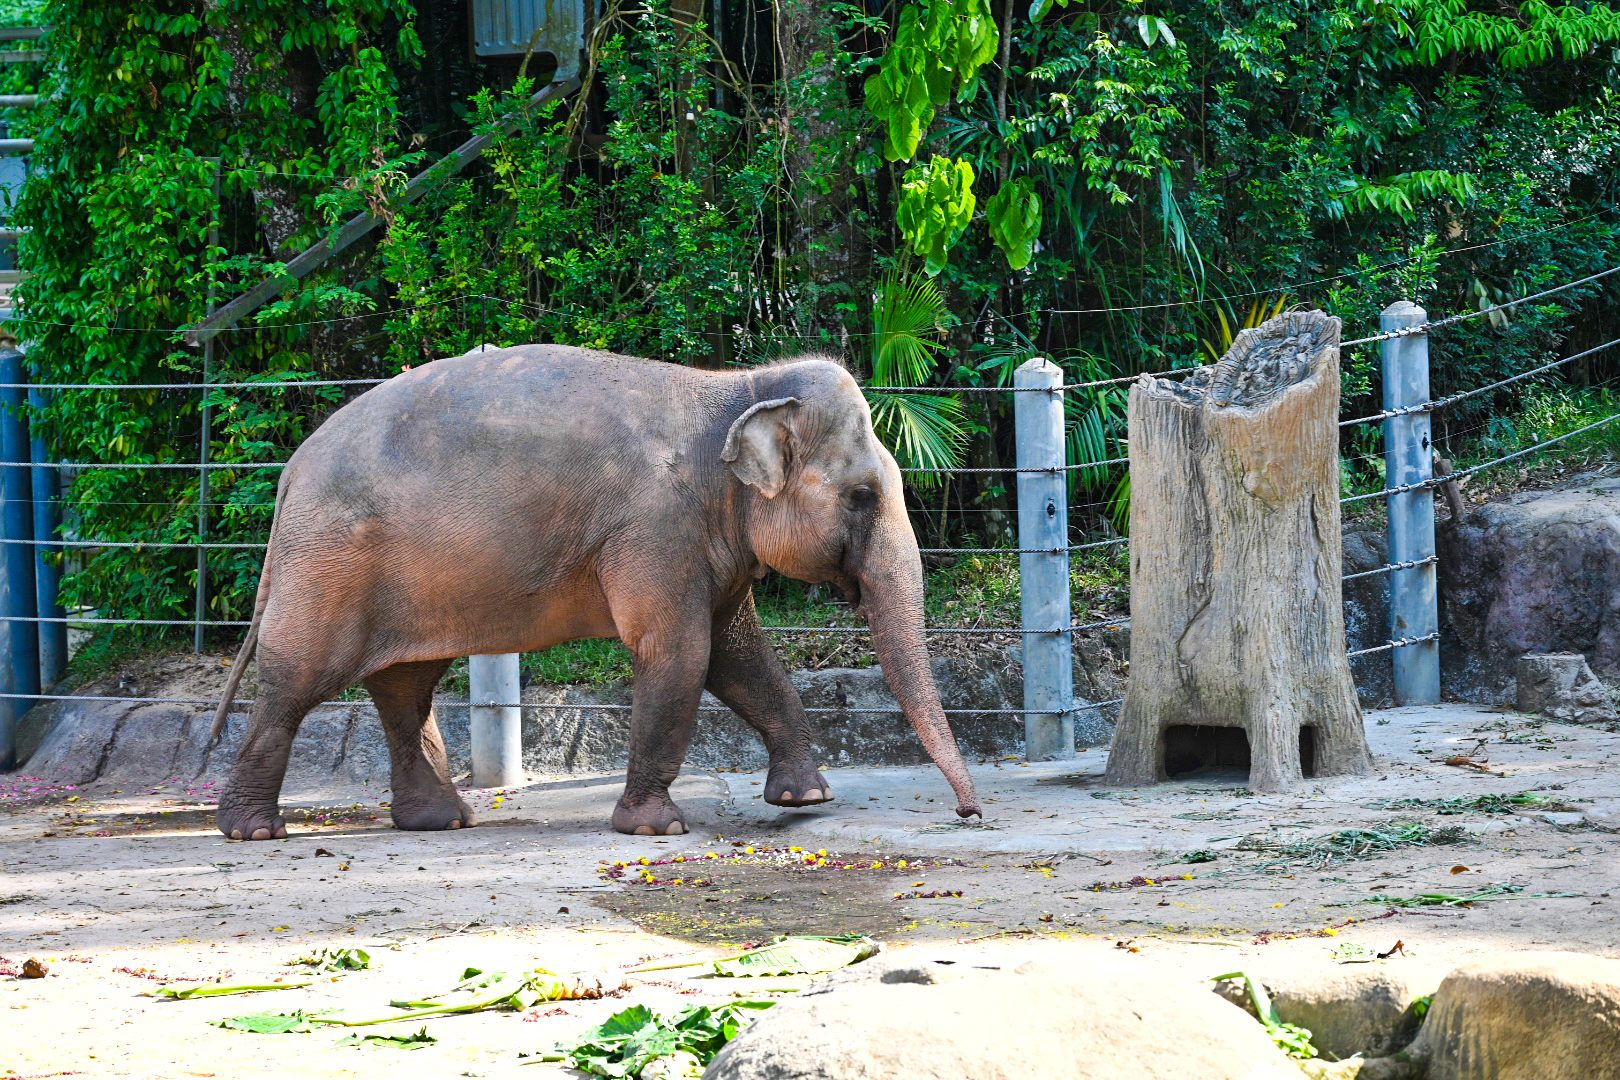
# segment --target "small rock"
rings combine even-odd
[[[1614,701],[1608,689],[1591,670],[1584,655],[1579,653],[1527,654],[1519,658],[1516,672],[1517,686],[1517,706],[1521,711],[1540,714],[1552,719],[1577,723],[1614,722],[1617,718]]]
[[[49,968],[46,963],[36,958],[28,958],[22,965],[20,977],[26,979],[33,979],[44,978],[48,974]]]

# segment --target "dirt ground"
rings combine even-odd
[[[1103,752],[1060,763],[982,762],[974,768],[987,820],[957,825],[945,782],[934,769],[829,769],[837,802],[794,812],[763,804],[758,774],[687,772],[674,791],[695,831],[678,839],[618,837],[605,825],[622,779],[611,775],[537,778],[519,789],[471,793],[481,826],[441,835],[394,832],[374,794],[289,808],[294,834],[283,842],[231,843],[211,829],[211,791],[178,780],[141,791],[71,790],[29,776],[0,775],[0,1077],[375,1076],[407,1067],[423,1076],[572,1075],[564,1067],[525,1060],[635,1002],[662,1008],[789,990],[805,981],[708,978],[700,967],[625,974],[638,963],[726,953],[778,933],[863,931],[894,949],[1002,966],[1028,955],[1068,957],[1080,972],[1101,954],[1126,955],[1159,978],[1192,980],[1279,963],[1328,967],[1343,941],[1396,952],[1386,963],[1444,967],[1507,948],[1558,948],[1620,956],[1620,733],[1546,723],[1505,710],[1443,705],[1367,715],[1378,768],[1368,777],[1309,780],[1293,795],[1250,795],[1240,773],[1203,775],[1141,790],[1103,787]],[[429,1020],[436,1044],[415,1050],[339,1047],[343,1029],[263,1036],[210,1027],[212,1019],[286,1008],[386,1013],[389,1001],[446,990],[466,968],[597,973],[620,997]],[[160,984],[303,982],[295,957],[321,945],[367,947],[375,967],[257,996],[168,1001],[148,996]],[[30,957],[48,965],[46,978],[17,978]]]

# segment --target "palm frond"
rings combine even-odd
[[[952,469],[959,467],[967,439],[963,407],[958,399],[942,395],[879,393],[868,395],[875,431],[884,444],[890,447],[901,468]],[[920,487],[935,487],[940,481],[939,475],[913,474],[908,481]]]
[[[872,382],[879,386],[922,385],[932,375],[941,346],[935,337],[943,328],[946,306],[936,282],[922,274],[906,275],[896,271],[890,273],[880,285],[874,319],[874,351],[872,359]]]

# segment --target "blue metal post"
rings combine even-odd
[[[1390,573],[1390,633],[1393,640],[1428,636],[1438,631],[1437,566],[1432,562]],[[1393,488],[1420,483],[1433,478],[1432,419],[1426,410],[1385,419],[1386,486]],[[1391,563],[1431,560],[1435,553],[1435,523],[1432,487],[1387,495],[1388,553]],[[1395,410],[1423,404],[1431,398],[1427,334],[1414,334],[1383,341],[1382,368],[1384,410]],[[1394,700],[1397,705],[1435,704],[1440,700],[1439,644],[1437,639],[1392,649]],[[1381,326],[1384,332],[1423,325],[1428,319],[1424,309],[1406,300],[1391,305],[1382,313]]]
[[[66,615],[58,597],[61,575],[61,547],[47,542],[58,540],[61,521],[59,469],[35,466],[32,470],[32,481],[35,575],[38,613],[42,618],[61,619]],[[41,681],[43,686],[53,685],[65,671],[69,660],[66,622],[41,622],[39,626],[39,642]],[[32,461],[39,465],[51,461],[45,438],[31,430]],[[43,408],[46,399],[41,391],[29,389],[29,405],[35,409]]]
[[[0,664],[0,686],[8,694],[35,695],[40,692],[36,594],[34,575],[31,468],[22,465],[0,469],[0,539],[5,540],[0,557],[0,614],[7,619],[3,628],[4,654]],[[27,397],[22,389],[0,390],[0,461],[29,462],[31,450],[23,407]],[[5,698],[4,718],[0,720],[0,766],[15,767],[15,722],[33,703],[25,698]],[[0,384],[19,386],[27,380],[22,353],[13,344],[0,348]]]
[[[1026,727],[1025,756],[1030,762],[1074,757],[1073,676],[1069,558],[1068,554],[1067,479],[1061,469],[1065,461],[1064,400],[1061,369],[1042,357],[1025,362],[1015,373],[1014,385],[1022,391],[1014,394],[1016,461],[1019,469],[1053,469],[1049,472],[1020,472],[1017,477],[1018,536],[1021,549],[1042,549],[1020,555],[1020,583],[1023,641],[1024,702]]]

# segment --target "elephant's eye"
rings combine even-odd
[[[852,488],[847,497],[850,508],[858,512],[870,510],[877,505],[877,494],[869,487],[863,485]]]

